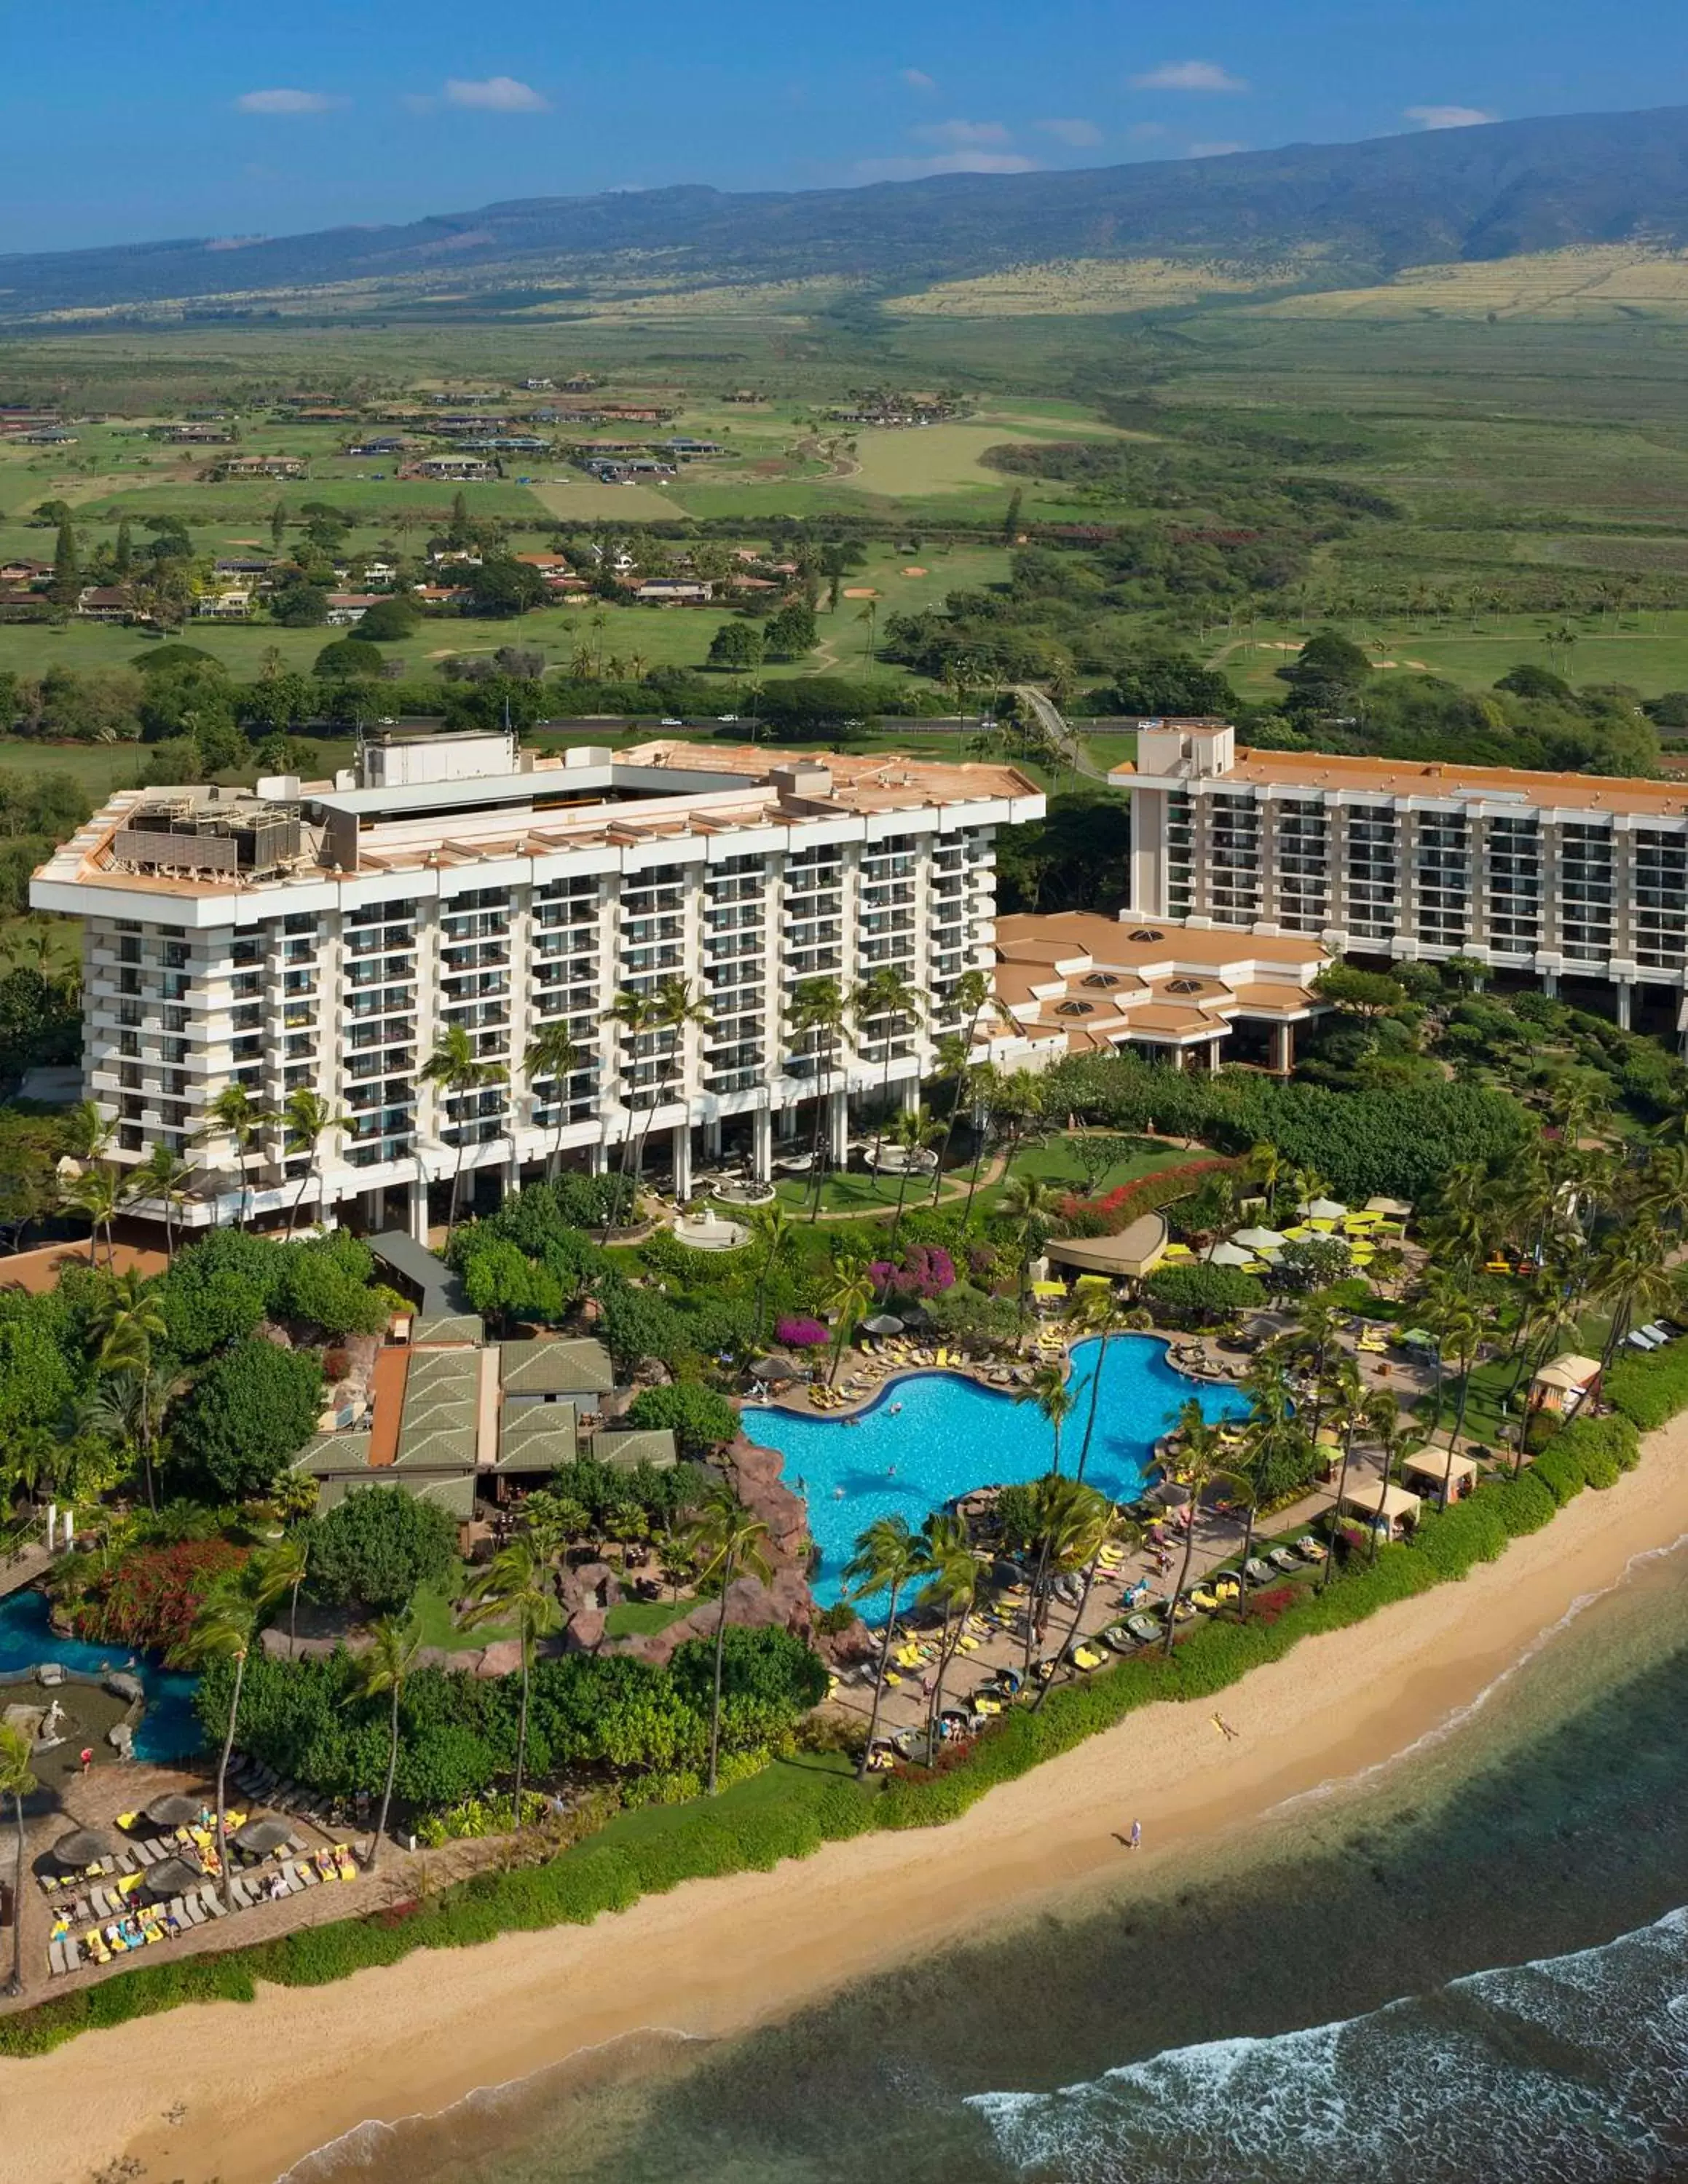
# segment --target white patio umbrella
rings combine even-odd
[[[1230,1240],[1233,1243],[1257,1253],[1281,1249],[1288,1240],[1282,1234],[1263,1227],[1256,1227],[1237,1231]]]
[[[1224,1267],[1240,1268],[1249,1263],[1255,1254],[1234,1242],[1218,1242],[1208,1247],[1201,1255],[1206,1263]]]
[[[1344,1204],[1328,1198],[1321,1197],[1311,1201],[1304,1207],[1303,1211],[1309,1218],[1339,1219],[1345,1216],[1349,1209]]]

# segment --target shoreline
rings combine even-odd
[[[263,2184],[361,2126],[439,2114],[480,2089],[509,2085],[630,2036],[730,2037],[918,1953],[1022,1916],[1101,1878],[1130,1873],[1118,1839],[1134,1818],[1143,1821],[1143,1871],[1162,1875],[1182,1852],[1231,1837],[1300,1798],[1337,1797],[1455,1727],[1585,1603],[1622,1582],[1630,1565],[1688,1538],[1688,1415],[1648,1438],[1641,1462],[1606,1492],[1587,1492],[1493,1563],[1350,1627],[1310,1639],[1227,1690],[1221,1704],[1238,1737],[1221,1736],[1202,1703],[1159,1702],[987,1796],[948,1826],[870,1834],[766,1872],[688,1883],[595,1925],[508,1934],[470,1950],[426,1952],[321,1988],[261,1988],[255,2003],[195,2005],[81,2036],[42,2058],[0,2061],[0,2184],[72,2184],[122,2155],[187,2184]]]

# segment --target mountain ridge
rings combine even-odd
[[[382,226],[349,224],[289,237],[188,238],[0,257],[0,318],[13,319],[361,285],[402,284],[414,293],[435,278],[490,280],[495,270],[530,281],[650,276],[657,285],[841,276],[888,290],[982,274],[1031,260],[1207,253],[1245,258],[1312,248],[1327,256],[1332,281],[1385,277],[1409,265],[1513,255],[1579,242],[1688,240],[1688,107],[1545,118],[1323,145],[1300,144],[1197,159],[1005,175],[954,174],[824,190],[727,192],[704,182],[580,197],[523,197]]]

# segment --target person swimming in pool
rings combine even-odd
[[[901,1401],[897,1401],[888,1407],[887,1415],[894,1417],[899,1415],[904,1407]]]

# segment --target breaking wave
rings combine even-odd
[[[1516,2184],[1657,2184],[1688,2167],[1688,1908],[1601,1946],[1562,1957],[1478,1973],[1349,2020],[1262,2038],[1232,2038],[1178,2048],[1049,2093],[990,2092],[969,2100],[991,2127],[1000,2157],[1022,2176],[1072,2184],[1194,2184],[1227,2176],[1259,2184],[1466,2184],[1477,2174]]]

